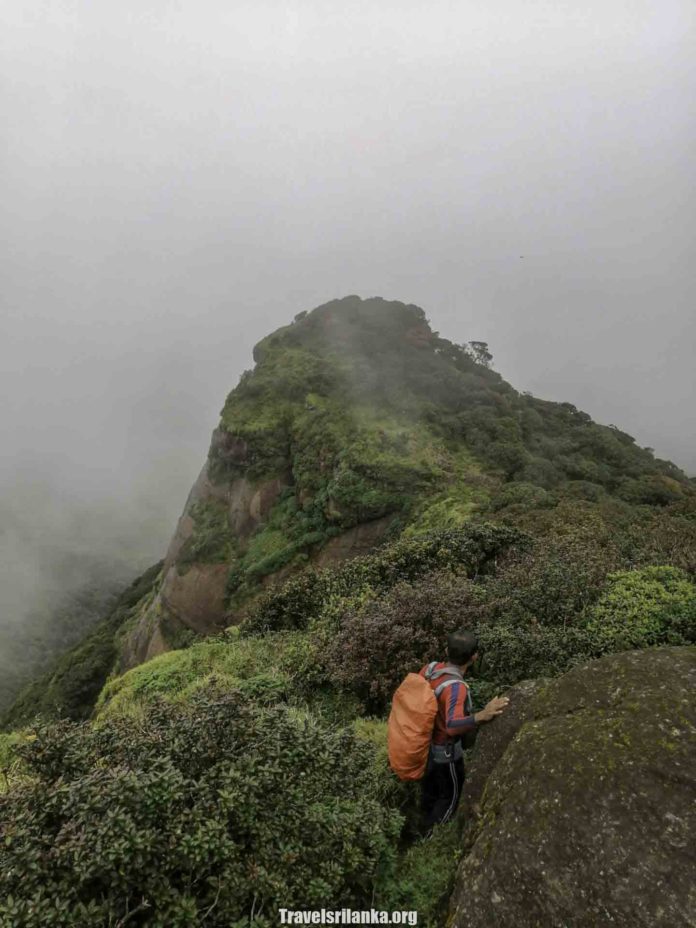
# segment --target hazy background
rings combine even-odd
[[[0,20],[2,306],[0,332],[2,459],[0,463],[0,646],[29,612],[39,612],[94,569],[126,574],[159,558],[202,460],[225,396],[250,361],[253,342],[300,311],[350,292],[418,303],[443,335],[455,341],[487,340],[497,369],[519,389],[575,404],[603,423],[614,423],[691,473],[696,473],[694,157],[695,7],[691,0],[481,0],[240,2],[236,0],[118,0],[4,0]]]

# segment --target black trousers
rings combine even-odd
[[[430,756],[422,782],[421,803],[424,830],[427,834],[435,824],[443,824],[450,820],[456,812],[460,799],[465,776],[463,759],[442,764],[436,764]]]

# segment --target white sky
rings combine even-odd
[[[76,543],[76,521],[100,513],[88,545],[140,562],[159,556],[203,458],[225,396],[251,361],[252,344],[299,311],[350,293],[418,303],[443,335],[455,341],[488,340],[498,369],[515,387],[578,406],[696,474],[694,165],[695,5],[687,0],[491,0],[235,2],[216,0],[5,0],[0,11],[1,194],[0,419],[0,515],[10,513],[4,540],[16,553],[18,530],[29,553],[39,533],[50,547]]]

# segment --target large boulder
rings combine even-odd
[[[529,713],[530,703],[546,684],[547,680],[531,680],[521,682],[505,693],[510,702],[505,712],[495,720],[495,724],[485,726],[479,730],[474,753],[475,760],[467,769],[460,805],[464,818],[468,820],[479,813],[481,799],[488,779],[505,752],[508,746],[524,723]]]
[[[696,925],[696,738],[696,648],[664,648],[615,654],[578,668],[522,697],[522,713],[514,709],[507,725],[496,722],[481,732],[470,780],[471,800],[478,800],[482,781],[487,780],[476,814],[464,835],[465,849],[451,902],[448,925],[457,928],[601,928],[685,928]]]

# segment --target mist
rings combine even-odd
[[[501,374],[518,389],[579,406],[600,422],[612,423],[696,475],[694,256],[694,9],[686,0],[498,3],[412,2],[189,2],[91,4],[83,0],[6,0],[0,18],[3,123],[0,355],[2,450],[0,476],[0,662],[29,620],[50,622],[51,603],[97,576],[128,577],[160,557],[203,458],[225,396],[251,361],[252,344],[299,312],[350,292],[422,305],[435,328],[452,341],[486,340]]]

